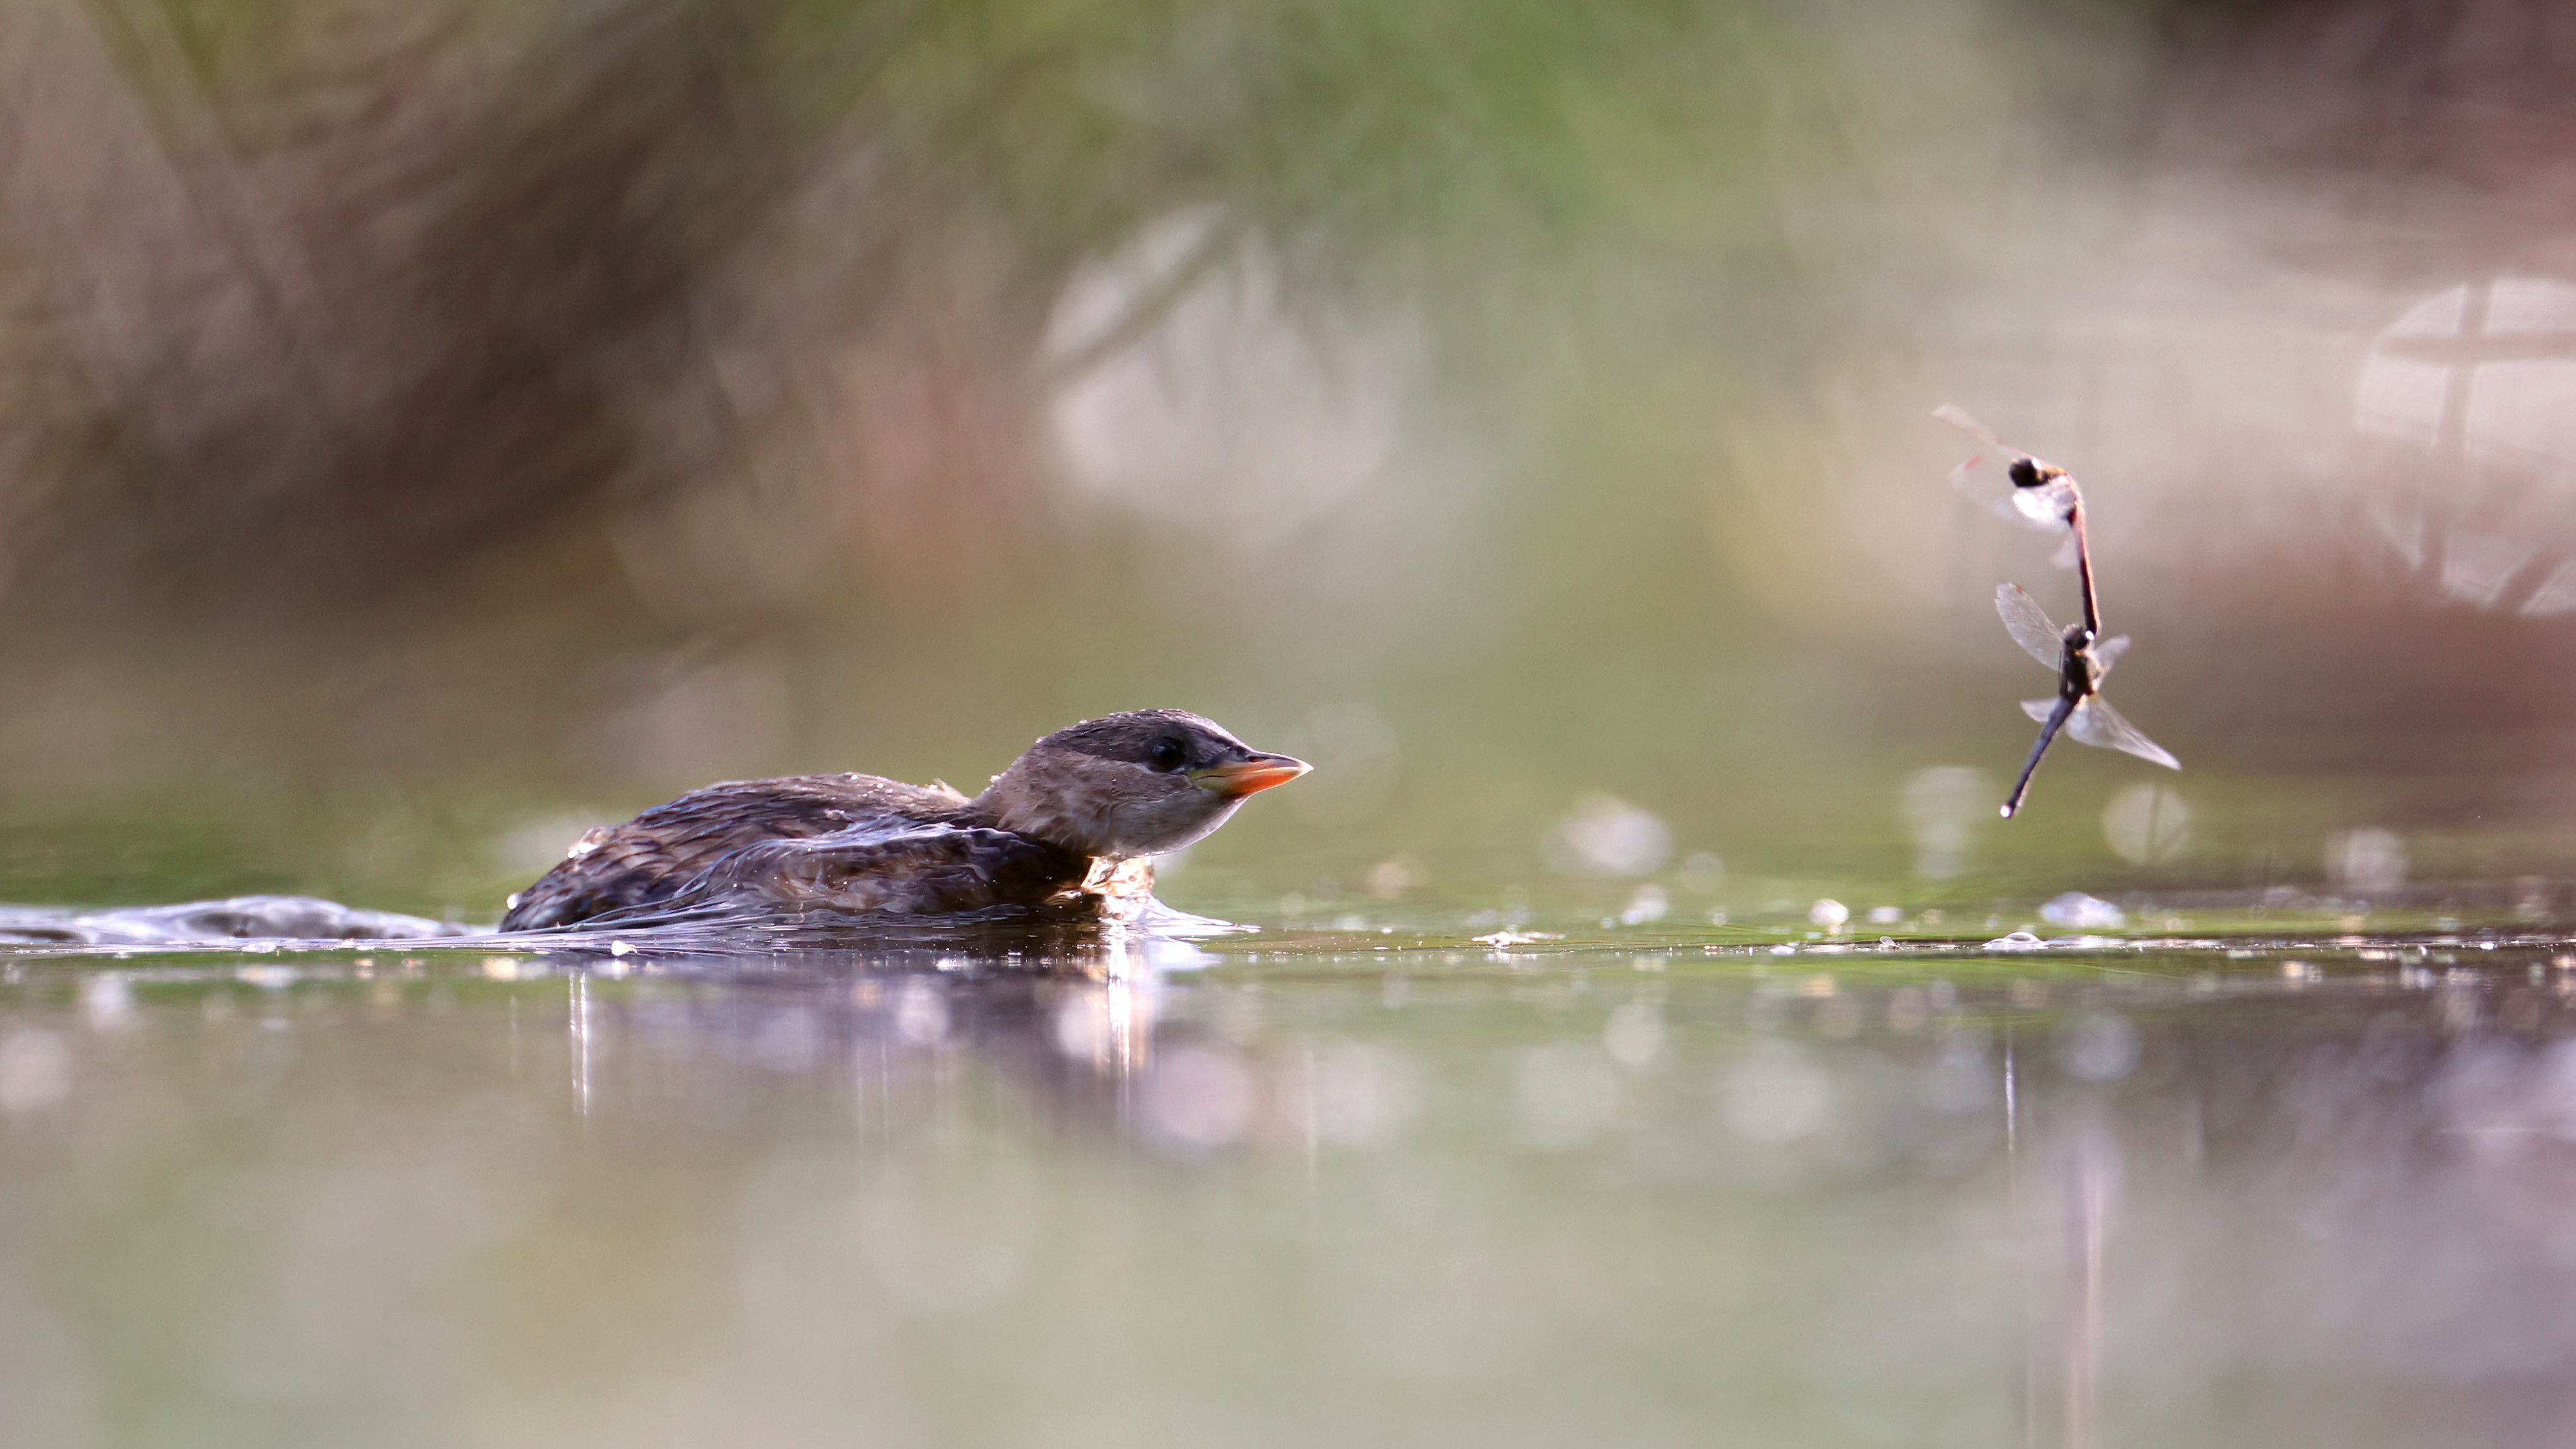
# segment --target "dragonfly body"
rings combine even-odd
[[[2068,626],[2062,633],[2061,661],[2059,666],[2061,698],[2077,701],[2097,694],[2102,677],[2109,669],[2096,657],[2091,629],[2081,626]]]
[[[2008,819],[2018,812],[2036,768],[2061,731],[2085,744],[2122,751],[2177,770],[2178,760],[2134,728],[2100,696],[2101,685],[2130,641],[2124,636],[2104,639],[2081,490],[2069,471],[2007,444],[1965,411],[1945,404],[1933,416],[1964,431],[2010,460],[2004,474],[2011,485],[1998,509],[2033,525],[2066,529],[2069,555],[2079,575],[2082,621],[2059,630],[2023,589],[2009,583],[1998,586],[1997,609],[2014,640],[2033,657],[2059,674],[2056,697],[2023,702],[2023,711],[2043,726],[2001,814]],[[1952,472],[1953,483],[1973,493],[1973,478],[1986,457],[1979,455]]]

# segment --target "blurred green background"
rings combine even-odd
[[[280,889],[486,921],[581,830],[715,778],[842,768],[977,786],[1038,734],[1104,710],[1181,705],[1318,764],[1168,873],[1172,900],[1251,916],[1499,910],[1520,899],[1750,921],[1837,891],[1858,906],[2294,885],[2394,900],[2406,882],[2480,881],[2547,915],[2576,854],[2569,664],[2576,663],[2576,283],[2563,165],[2576,124],[2576,44],[2532,6],[1863,0],[1845,4],[1388,0],[707,0],[19,0],[0,13],[0,898],[101,903]],[[1990,613],[2001,579],[2073,609],[2048,550],[1944,485],[1966,448],[1926,415],[1950,401],[2087,481],[2111,626],[2139,637],[2113,695],[2187,772],[2063,746],[2009,828],[1990,818],[2032,733],[2012,702],[2047,688]]]

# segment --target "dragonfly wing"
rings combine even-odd
[[[1993,432],[1967,412],[1955,405],[1945,404],[1933,410],[1933,417],[1965,432],[1991,446],[2001,448],[2006,447]]]
[[[2128,649],[2132,641],[2129,636],[2117,636],[2094,645],[2093,654],[2097,666],[2096,673],[2096,682],[2107,677],[2116,663]]]
[[[2058,549],[2052,555],[2051,566],[2060,570],[2070,570],[2077,567],[2079,550],[2072,530],[2069,528],[2064,539]]]
[[[2080,742],[2097,747],[2122,751],[2168,768],[2180,770],[2179,760],[2147,738],[2097,695],[2080,704],[2067,724],[2066,732]]]
[[[2052,669],[2060,668],[2063,656],[2063,642],[2059,631],[2028,593],[2015,584],[2006,583],[1998,586],[1996,597],[1997,610],[2013,640],[2035,659]]]
[[[2028,521],[2046,527],[2062,526],[2067,523],[2075,502],[2076,495],[2072,484],[2061,478],[2055,481],[2032,487],[2014,487],[2013,506]]]
[[[2055,697],[2022,701],[2020,707],[2025,714],[2034,721],[2045,722],[2056,708],[2059,700]]]
[[[2010,481],[2008,469],[2015,455],[1988,450],[1972,456],[1949,473],[1950,484],[1979,506],[2008,521],[2037,532],[2072,534],[2061,505],[2052,502],[2046,490],[2039,490],[2041,497],[2032,497],[2034,490],[2019,488]]]
[[[2009,461],[1992,451],[1975,454],[1952,470],[1948,476],[1950,484],[1971,501],[2000,518],[2028,525],[2031,521],[2017,508],[2014,489],[2005,470]]]
[[[2065,528],[2065,500],[2053,489],[2036,490],[2050,496],[2043,498],[2026,497],[2035,490],[2020,489],[2011,481],[2011,465],[2029,455],[2000,442],[1992,432],[1962,410],[1948,405],[1934,412],[1935,417],[1961,429],[1985,445],[1948,473],[1950,484],[1973,501],[2004,519],[2044,531]]]

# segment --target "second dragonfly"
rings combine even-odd
[[[2026,591],[2013,583],[1999,585],[1995,605],[2010,635],[2028,654],[2060,675],[2057,696],[2022,702],[2023,711],[2042,724],[2041,733],[2000,813],[2007,820],[2017,813],[2040,761],[2061,729],[2080,743],[2122,751],[2178,771],[2179,761],[2136,729],[2100,697],[2100,686],[2130,642],[2126,635],[2102,641],[2089,623],[2057,627]]]

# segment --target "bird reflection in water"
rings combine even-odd
[[[1162,973],[1205,958],[1186,943],[1113,930],[1058,938],[1022,936],[1023,950],[963,949],[951,944],[866,950],[801,949],[768,957],[639,949],[607,958],[564,955],[570,1108],[580,1117],[657,1116],[681,1107],[693,1118],[724,1118],[748,1106],[768,1080],[803,1076],[832,1092],[846,1092],[891,1133],[897,1120],[931,1108],[939,1094],[914,1089],[954,1080],[958,1063],[969,1058],[1040,1117],[1060,1129],[1100,1133],[1193,1152],[1226,1145],[1250,1130],[1251,1070],[1231,1043],[1197,1022],[1165,1022]],[[1161,1037],[1179,1054],[1172,1066],[1196,1088],[1178,1094],[1156,1081],[1164,1066]]]

